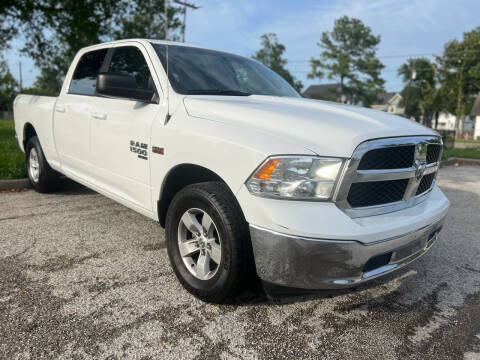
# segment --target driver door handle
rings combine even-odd
[[[92,112],[91,115],[92,118],[100,120],[106,120],[107,118],[107,113]]]
[[[66,108],[63,106],[56,106],[55,110],[57,111],[55,112],[64,113],[66,112]]]

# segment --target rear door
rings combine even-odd
[[[128,98],[122,98],[96,97],[91,120],[91,143],[93,172],[100,186],[104,189],[135,205],[150,211],[152,210],[150,187],[150,138],[151,128],[155,119],[162,116],[159,105],[155,103],[149,103]],[[145,90],[149,89],[156,90],[155,82],[152,76],[153,72],[153,66],[144,47],[137,43],[129,43],[125,46],[123,43],[114,47],[107,56],[110,60],[107,69],[107,73],[118,74],[127,74],[135,77],[137,88]]]
[[[91,160],[90,141],[91,112],[94,101],[95,87],[97,76],[104,62],[107,53],[107,49],[100,49],[87,52],[81,56],[73,73],[70,83],[66,92],[60,95],[56,103],[54,111],[54,133],[56,148],[62,165],[62,169],[67,173],[89,181],[93,182],[90,176],[90,166]]]

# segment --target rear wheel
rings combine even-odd
[[[39,137],[33,136],[27,142],[25,151],[26,155],[26,161],[28,176],[31,185],[36,191],[41,193],[50,192],[56,189],[59,184],[59,174],[50,167],[46,160],[38,138]]]
[[[249,280],[253,279],[254,271],[253,257],[247,224],[239,207],[233,195],[224,183],[216,182],[207,182],[187,186],[175,196],[168,210],[166,222],[166,238],[169,258],[176,275],[184,287],[191,293],[202,300],[210,302],[221,303],[231,299],[247,286]]]

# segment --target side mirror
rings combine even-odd
[[[152,90],[137,89],[136,78],[127,74],[119,74],[101,73],[97,76],[96,87],[96,94],[102,96],[119,98],[123,98],[146,102],[153,102],[155,92]]]

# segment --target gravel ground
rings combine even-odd
[[[0,357],[8,359],[76,358],[80,359],[251,358],[274,359],[286,358],[351,359],[480,359],[480,167],[450,167],[441,169],[439,184],[451,201],[452,207],[439,242],[426,256],[396,273],[353,290],[327,291],[315,295],[288,299],[280,303],[268,301],[259,293],[254,293],[237,305],[216,306],[203,303],[190,296],[179,284],[169,266],[163,232],[158,224],[98,194],[79,186],[68,186],[58,194],[42,195],[31,191],[0,193]]]

